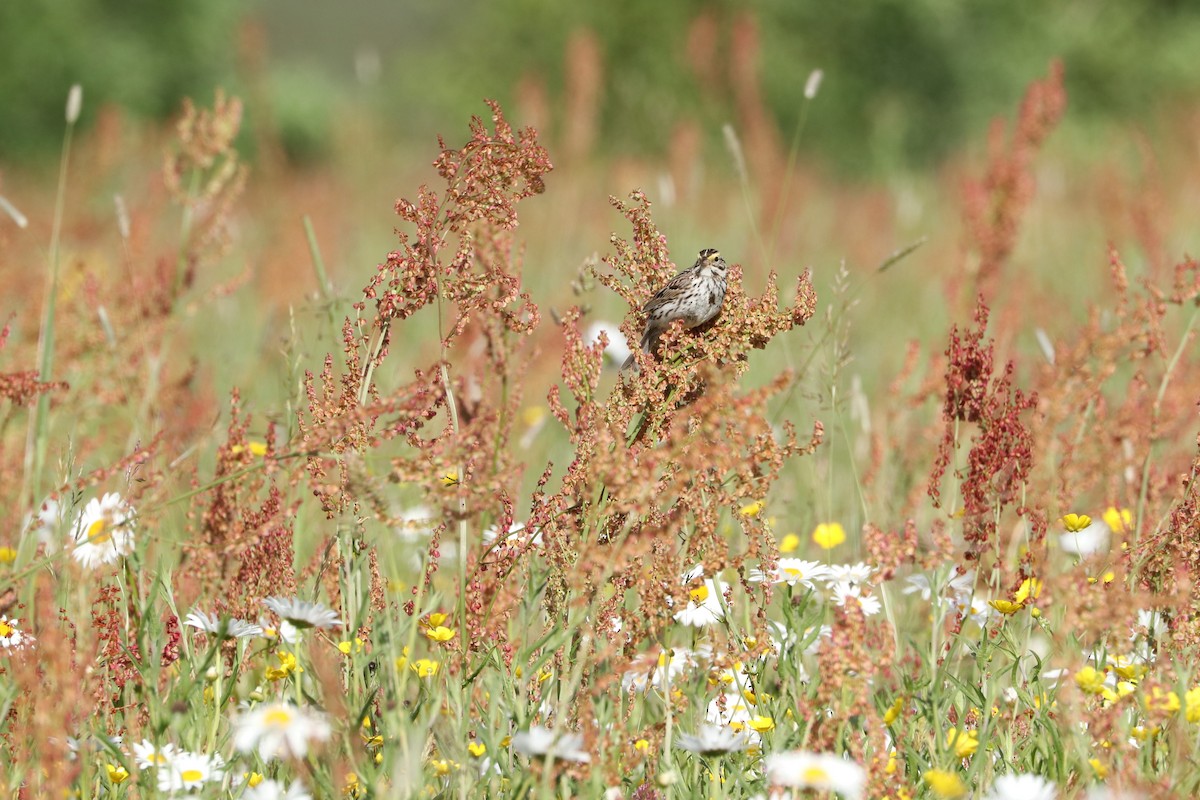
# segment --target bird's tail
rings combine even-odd
[[[656,346],[658,337],[652,335],[648,331],[642,338],[640,345],[641,351],[647,353],[653,353]],[[620,371],[624,372],[631,369],[636,373],[638,370],[636,360],[636,351],[631,353],[621,367]]]

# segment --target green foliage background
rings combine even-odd
[[[1146,117],[1200,94],[1200,71],[1194,68],[1194,53],[1200,51],[1200,4],[1171,0],[1047,3],[1030,0],[875,0],[869,3],[757,0],[750,3],[620,0],[599,4],[569,4],[548,0],[467,0],[432,5],[373,0],[346,7],[313,0],[265,0],[243,4],[220,0],[197,4],[60,0],[0,6],[0,146],[8,156],[54,152],[61,130],[62,101],[71,82],[83,82],[90,110],[109,101],[152,119],[170,115],[184,95],[207,97],[218,84],[236,91],[255,79],[236,56],[240,24],[263,25],[268,89],[275,100],[275,123],[302,161],[320,157],[348,98],[406,139],[422,140],[476,110],[484,95],[511,105],[521,76],[533,75],[545,85],[555,110],[562,109],[564,48],[573,32],[592,30],[602,47],[605,82],[598,139],[607,152],[657,155],[666,150],[674,121],[696,118],[715,137],[733,114],[730,88],[698,86],[684,51],[690,24],[701,12],[715,16],[721,26],[720,49],[728,49],[728,28],[745,14],[755,17],[760,33],[759,62],[764,94],[784,133],[796,125],[805,78],[814,67],[825,69],[820,125],[806,131],[806,144],[843,173],[862,176],[932,164],[978,133],[991,117],[1004,112],[1053,57],[1065,59],[1072,120],[1089,124]],[[352,87],[354,58],[365,51],[378,54],[382,73],[368,86]],[[727,64],[727,51],[713,57]]]

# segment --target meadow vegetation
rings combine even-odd
[[[242,157],[244,101],[223,93],[186,102],[167,136],[112,117],[79,140],[70,114],[56,189],[14,177],[0,228],[5,323],[0,338],[0,735],[0,785],[15,797],[590,797],[1095,798],[1192,797],[1200,790],[1200,610],[1196,319],[1200,271],[1177,227],[1197,210],[1195,149],[1161,165],[1148,144],[1134,170],[1109,157],[1084,162],[1052,144],[1068,105],[1061,65],[1052,64],[979,151],[901,187],[836,186],[772,140],[729,129],[730,169],[701,171],[705,150],[680,148],[664,163],[592,162],[585,147],[556,149],[492,102],[408,169],[392,210],[363,200],[334,172],[288,170],[268,136],[253,168]],[[652,368],[618,374],[623,341],[639,339],[641,303],[702,247],[719,247],[733,269],[721,316],[697,331],[668,330]],[[613,189],[631,174],[658,180]],[[372,135],[349,130],[351,148]]]

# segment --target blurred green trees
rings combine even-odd
[[[275,109],[304,135],[299,151],[308,160],[328,151],[330,110],[321,109],[353,75],[350,65],[364,47],[380,58],[379,81],[350,95],[399,134],[422,140],[478,109],[482,97],[495,97],[510,107],[542,97],[551,141],[567,133],[590,102],[591,146],[597,151],[657,155],[671,148],[671,131],[682,120],[694,120],[717,148],[723,122],[744,123],[747,72],[757,74],[758,102],[787,142],[799,118],[805,79],[813,68],[823,68],[826,78],[805,135],[805,146],[845,172],[862,174],[933,163],[967,138],[976,140],[987,120],[1007,109],[1056,56],[1065,60],[1071,120],[1088,122],[1147,117],[1162,107],[1200,97],[1194,53],[1200,52],[1200,3],[1177,0],[1083,0],[1055,3],[1032,0],[880,0],[836,4],[811,0],[658,0],[610,0],[604,3],[562,3],[557,0],[467,0],[438,4],[357,0],[352,8],[317,0],[179,3],[142,0],[39,0],[0,7],[0,149],[7,158],[57,146],[64,94],[73,81],[83,82],[88,110],[110,101],[152,118],[171,114],[185,94],[205,97],[237,75],[238,19],[259,17],[267,33],[263,60]],[[578,82],[592,71],[599,85],[594,98],[580,105]]]

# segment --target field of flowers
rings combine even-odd
[[[655,187],[627,186],[601,218],[583,214],[602,180],[576,162],[556,171],[554,150],[492,103],[468,128],[447,132],[419,189],[397,188],[395,233],[368,267],[330,249],[356,223],[335,207],[352,201],[329,176],[287,174],[262,143],[254,170],[238,151],[245,106],[233,96],[186,103],[168,142],[109,119],[78,141],[72,93],[58,181],[0,184],[0,278],[6,288],[0,343],[0,739],[0,784],[10,797],[403,798],[409,797],[768,798],[1186,798],[1200,794],[1200,498],[1197,494],[1200,264],[1178,249],[1199,205],[1195,146],[1160,167],[1147,144],[1142,164],[1046,162],[1045,148],[1068,106],[1057,64],[957,172],[918,180],[920,197],[832,186],[783,157],[769,163],[727,130],[735,178],[686,191],[685,168]],[[702,247],[720,247],[733,269],[721,316],[693,332],[673,326],[645,370],[617,370],[642,330],[641,304]],[[800,216],[859,255],[850,264],[809,269]],[[921,202],[926,240],[906,239],[888,222]],[[300,198],[322,214],[294,225]]]

